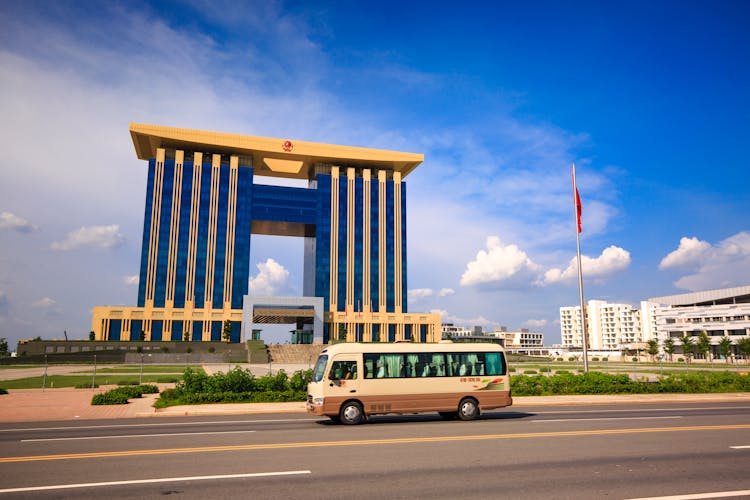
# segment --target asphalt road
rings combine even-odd
[[[0,468],[3,479],[0,498],[153,498],[171,495],[187,498],[572,498],[635,498],[704,494],[693,498],[750,498],[750,405],[743,403],[656,404],[554,407],[527,407],[490,412],[475,422],[444,421],[435,414],[374,417],[365,425],[350,427],[302,414],[294,414],[166,419],[141,419],[9,425],[0,430]]]

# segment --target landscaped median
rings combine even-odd
[[[517,396],[635,394],[659,394],[669,393],[680,394],[750,392],[750,377],[746,373],[701,371],[689,373],[674,373],[660,377],[655,381],[635,380],[626,375],[609,374],[597,372],[578,374],[564,372],[553,375],[518,375],[511,378],[512,395]],[[174,389],[164,389],[153,407],[164,408],[172,406],[220,403],[261,403],[305,401],[307,384],[311,379],[312,370],[297,371],[290,378],[282,369],[275,374],[256,377],[248,370],[237,367],[227,372],[208,375],[201,370],[191,368],[185,369],[182,379]],[[159,392],[153,384],[133,387],[123,387],[95,396],[91,404],[121,404],[144,393]]]

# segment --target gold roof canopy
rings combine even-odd
[[[156,157],[157,148],[224,154],[251,157],[255,175],[305,179],[311,178],[311,171],[316,165],[327,164],[335,166],[385,169],[400,172],[403,178],[425,160],[422,154],[318,143],[286,139],[261,137],[143,124],[130,123],[130,131],[138,159],[146,160]]]

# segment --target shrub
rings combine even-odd
[[[569,357],[568,360],[569,362],[573,362],[576,361],[576,357]]]
[[[180,381],[180,378],[175,376],[165,376],[163,377],[157,377],[157,383],[176,383]]]
[[[129,399],[140,398],[142,394],[157,393],[159,392],[158,387],[152,384],[143,384],[145,385],[133,386],[124,386],[113,389],[104,393],[96,394],[92,399],[91,405],[102,405],[127,404]]]
[[[92,388],[92,383],[80,383],[73,386],[77,389],[88,389]],[[93,388],[98,388],[100,384],[94,383]]]
[[[312,370],[300,371],[294,373],[291,378],[282,370],[274,375],[268,375],[257,378],[248,370],[236,367],[226,373],[219,373],[209,376],[203,372],[199,372],[191,368],[185,370],[182,381],[177,383],[175,388],[163,391],[154,406],[158,408],[181,404],[199,404],[206,403],[304,401],[307,397],[306,388],[312,377]]]
[[[215,347],[211,346],[208,348],[208,352],[210,353],[214,353],[215,351]]]
[[[139,382],[135,380],[121,380],[116,382],[116,385],[121,386],[134,386],[139,385]]]
[[[532,369],[533,370],[525,370],[524,373],[526,375],[532,375],[537,374],[537,371]]]
[[[541,373],[547,373],[551,372],[551,368],[547,367],[543,367],[539,369],[540,374]]]
[[[107,392],[94,395],[91,404],[94,405],[106,405],[123,404],[127,404],[129,398],[126,394],[113,390]]]
[[[565,360],[561,357],[557,357],[559,358],[556,358],[556,361],[561,362]]]
[[[514,367],[509,367],[508,370],[511,374],[512,373],[516,372],[516,368]]]
[[[592,359],[590,360],[595,361],[599,361],[599,358],[597,357],[592,357]]]
[[[0,395],[7,394],[8,394],[7,390],[3,388],[0,388]]]
[[[632,361],[634,362],[638,362],[638,358],[636,357],[632,357]]]

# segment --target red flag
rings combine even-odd
[[[581,225],[581,221],[582,207],[579,193],[576,185],[575,176],[575,167],[573,167],[573,172],[572,170],[573,178],[574,201],[575,205],[577,222],[577,227],[578,233],[581,233],[582,229]]]

